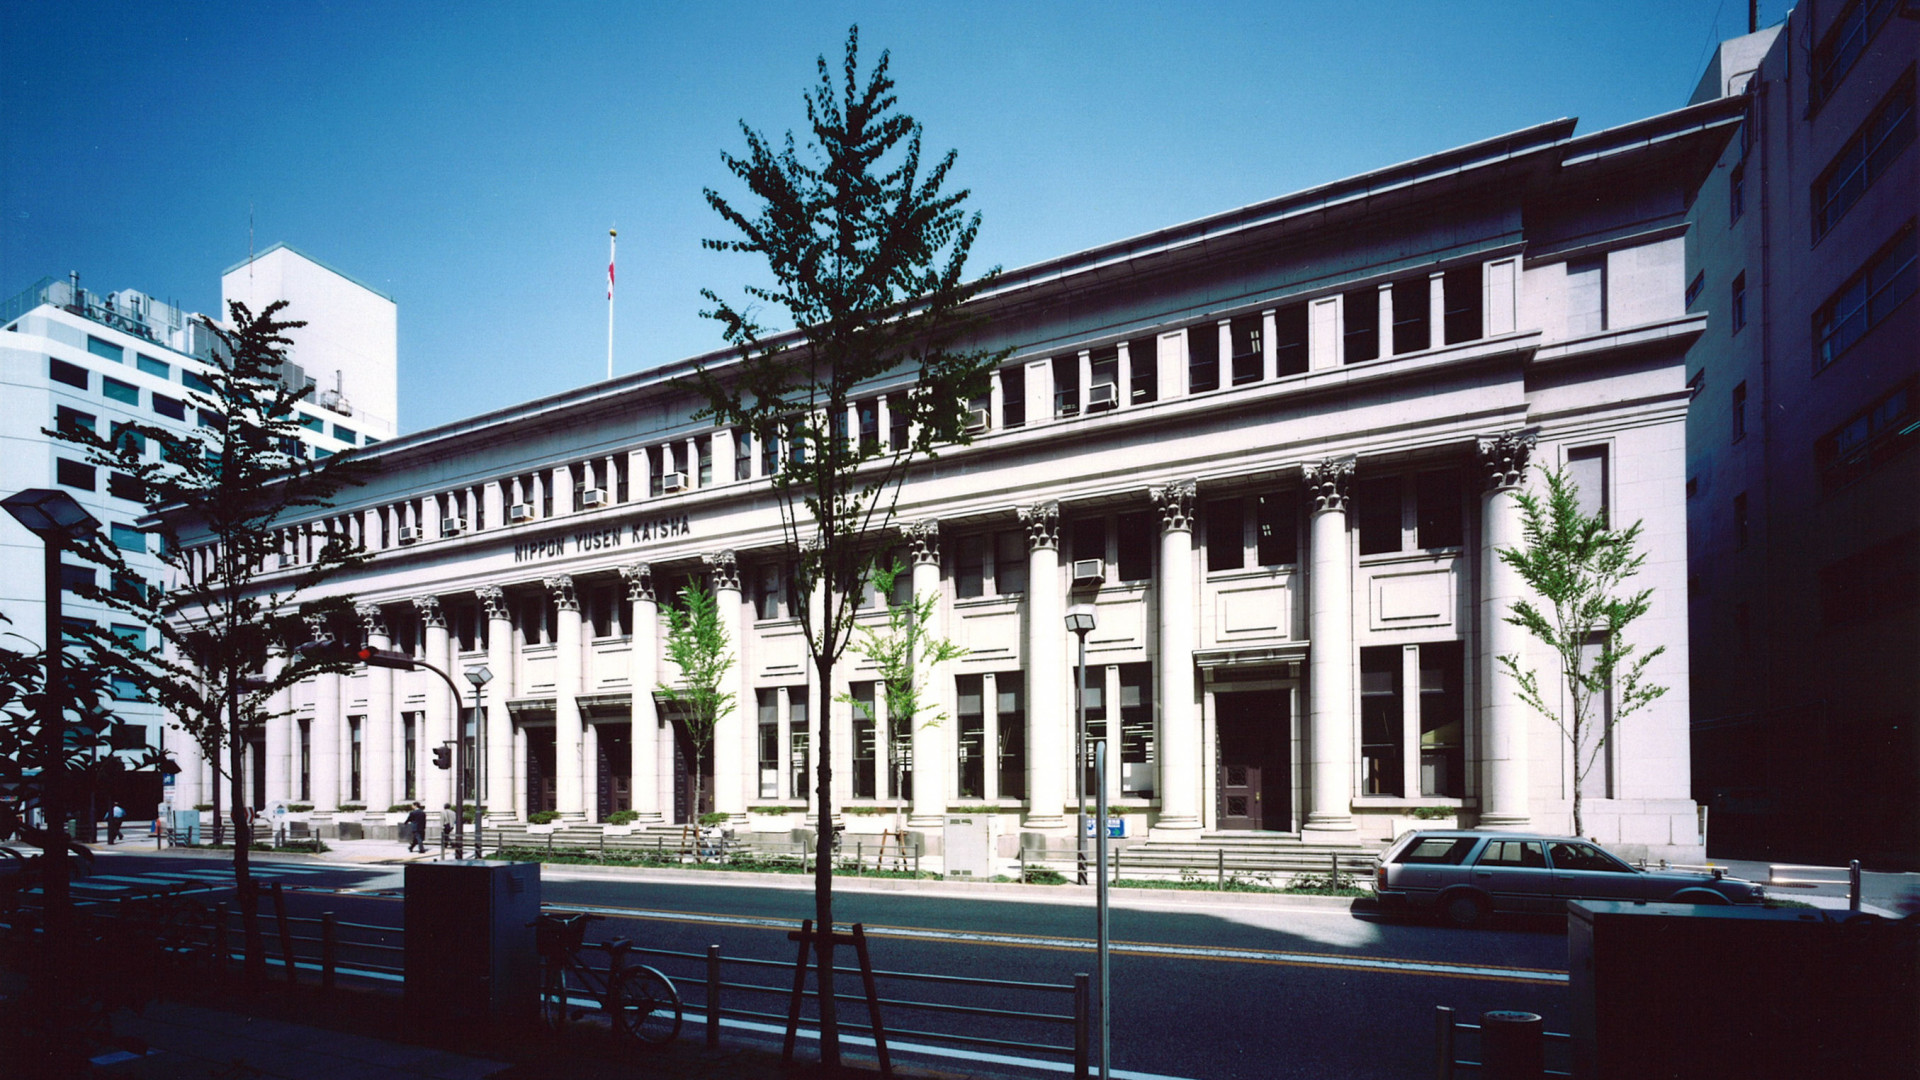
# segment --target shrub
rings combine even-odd
[[[212,811],[214,808],[214,804],[210,803],[199,803],[194,805],[193,809],[197,811]]]
[[[1410,812],[1410,816],[1418,820],[1435,820],[1451,818],[1456,816],[1458,811],[1452,807],[1425,806],[1413,808]]]
[[[343,812],[358,812],[366,810],[364,803],[350,803],[343,803],[339,806],[339,810]]]
[[[636,821],[638,817],[637,812],[630,810],[612,812],[608,817],[606,823],[617,826],[630,824]]]
[[[292,803],[287,806],[288,812],[301,813],[309,812],[314,809],[314,805],[310,803]]]
[[[701,815],[699,819],[700,825],[704,827],[720,825],[728,819],[727,813],[717,811]]]
[[[760,805],[758,806],[750,806],[747,811],[751,814],[780,815],[794,813],[805,813],[805,805],[792,806],[776,805]]]
[[[300,852],[317,854],[326,852],[331,849],[321,840],[317,838],[289,840],[281,845],[277,850]]]
[[[544,810],[530,812],[527,816],[528,824],[549,824],[558,820],[560,815],[557,811]]]
[[[391,813],[398,812],[402,813],[411,811],[413,807],[411,803],[396,803],[388,807],[387,812]]]

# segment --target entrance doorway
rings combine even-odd
[[[1289,751],[1291,727],[1291,692],[1282,689],[1225,693],[1215,695],[1217,783],[1216,819],[1220,830],[1291,831],[1293,822]]]
[[[596,725],[598,754],[597,769],[598,819],[603,821],[613,813],[632,809],[631,779],[632,775],[631,725],[626,723],[603,723]]]
[[[527,804],[530,812],[557,810],[557,774],[556,729],[551,726],[527,728]]]

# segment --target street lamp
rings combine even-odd
[[[48,982],[57,980],[57,971],[66,961],[62,952],[70,900],[66,837],[66,784],[64,709],[61,554],[69,544],[96,531],[100,525],[68,493],[51,489],[26,489],[0,501],[0,506],[44,542],[45,679],[39,723],[42,758],[42,806],[46,829],[42,836],[44,930],[49,947]],[[48,997],[58,997],[57,983]]]
[[[482,714],[482,689],[492,680],[492,673],[484,664],[465,669],[464,675],[474,689],[473,719],[475,730],[475,752],[473,794],[476,830],[474,858],[482,858],[484,812],[483,801],[486,788],[484,771],[487,759],[485,736],[487,727]],[[459,830],[465,821],[462,812],[460,824],[456,824],[456,855],[460,846]],[[465,774],[464,769],[461,776],[464,782]]]
[[[1075,750],[1077,884],[1087,885],[1087,831],[1086,808],[1087,731],[1086,716],[1086,637],[1097,625],[1092,605],[1074,604],[1068,610],[1065,617],[1066,628],[1078,637],[1078,652],[1076,684],[1077,712]]]

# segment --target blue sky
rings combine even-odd
[[[928,4],[378,3],[33,4],[4,0],[7,60],[0,67],[0,295],[76,269],[90,289],[136,288],[195,310],[216,308],[219,272],[247,255],[250,207],[258,248],[282,240],[391,295],[399,305],[401,429],[412,431],[602,378],[606,351],[605,255],[609,225],[621,230],[615,371],[635,371],[716,347],[717,330],[698,316],[703,285],[729,294],[756,271],[745,257],[702,252],[699,240],[722,233],[700,194],[709,185],[734,194],[718,153],[740,148],[739,120],[772,134],[800,126],[817,54],[837,58],[849,23],[860,23],[864,51],[890,50],[902,106],[924,124],[930,150],[958,149],[957,177],[985,218],[974,265],[1015,267],[1559,117],[1576,116],[1588,132],[1684,105],[1716,40],[1745,32],[1741,0],[1622,2]],[[1787,5],[1766,0],[1760,22],[1777,22]]]

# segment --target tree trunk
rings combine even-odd
[[[252,832],[245,789],[244,757],[247,745],[239,723],[238,688],[230,681],[228,696],[230,775],[232,812],[235,825],[233,856],[236,889],[243,922],[245,979],[250,990],[259,990],[265,983],[265,961],[264,942],[258,918],[258,896],[250,876],[250,851]]]
[[[832,876],[833,872],[833,807],[831,791],[831,711],[833,662],[829,656],[821,656],[815,660],[823,700],[817,730],[817,820],[815,875],[815,924],[818,935],[816,946],[818,969],[817,984],[820,1018],[821,1060],[822,1066],[837,1069],[841,1063],[836,1004],[834,997]]]

